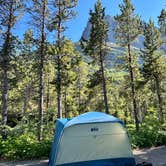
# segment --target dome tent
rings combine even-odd
[[[104,113],[98,112],[89,112],[81,115],[72,119],[58,119],[56,123],[56,132],[52,146],[52,149],[49,162],[49,166],[136,166],[135,160],[132,153],[129,141],[126,130],[124,127],[123,122],[116,118],[110,115]]]

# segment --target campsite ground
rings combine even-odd
[[[148,148],[136,150],[134,150],[134,153],[136,160],[137,163],[144,162],[142,161],[150,162],[154,165],[152,166],[166,166],[166,146],[162,146],[158,147],[153,147],[149,149]]]
[[[162,146],[158,147],[153,147],[149,149],[144,149],[134,150],[134,153],[137,163],[139,163],[143,161],[149,162],[153,163],[153,166],[166,166],[166,146]],[[39,160],[37,161],[28,161],[12,162],[0,162],[0,166],[47,166],[48,160]]]

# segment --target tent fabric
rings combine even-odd
[[[54,136],[54,140],[52,145],[52,149],[49,162],[49,166],[81,166],[85,165],[90,166],[94,165],[99,166],[113,166],[117,165],[126,166],[135,166],[135,161],[131,151],[130,146],[126,132],[123,125],[123,122],[116,118],[110,115],[104,113],[98,112],[90,112],[81,115],[72,119],[58,119],[56,123],[56,135]]]
[[[107,159],[97,160],[87,161],[72,163],[62,164],[57,166],[134,166],[136,165],[135,160],[134,158],[117,158],[115,159]]]
[[[132,152],[131,154],[128,138],[123,126],[119,123],[112,123],[108,122],[110,123],[98,123],[79,125],[79,124],[65,129],[60,141],[57,155],[56,160],[57,165],[60,164],[75,162],[86,161],[104,159],[118,158],[127,157],[132,157]],[[97,130],[92,130],[90,129],[99,129]]]
[[[56,131],[56,135],[54,137],[53,143],[52,146],[53,151],[52,149],[50,156],[50,160],[48,161],[50,161],[50,165],[53,165],[54,158],[56,154],[56,151],[58,147],[56,146],[58,146],[58,142],[60,138],[60,136],[63,130],[65,125],[70,119],[66,119],[65,118],[61,119],[57,119],[56,124],[56,128],[54,134]]]
[[[113,117],[115,116],[108,115],[104,113],[100,112],[87,112],[89,113],[85,113],[79,116],[74,118],[68,122],[65,126],[65,128],[78,124],[94,123],[98,123],[103,122],[101,123],[108,122],[117,122],[123,124],[123,122],[119,120],[120,119]]]

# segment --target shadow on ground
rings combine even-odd
[[[134,155],[136,159],[136,162],[139,163],[144,161],[149,162],[153,164],[153,166],[162,166],[166,165],[166,146],[161,146],[159,147],[153,147],[149,149],[145,148],[145,149],[134,150]]]

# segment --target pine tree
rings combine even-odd
[[[158,100],[158,104],[159,112],[158,111],[159,118],[162,122],[163,120],[163,104],[161,90],[161,83],[163,76],[165,65],[165,60],[160,49],[163,43],[163,41],[161,37],[161,35],[158,29],[155,28],[154,23],[151,19],[145,28],[144,36],[145,36],[144,46],[144,50],[142,51],[143,65],[142,72],[144,77],[147,82],[149,81],[153,81],[155,83],[155,87]]]
[[[39,41],[39,46],[38,44],[39,50],[39,63],[38,67],[39,79],[39,106],[38,111],[39,109],[38,122],[38,140],[41,141],[42,139],[42,134],[43,128],[42,130],[43,120],[43,114],[44,90],[44,66],[46,50],[46,45],[45,47],[46,41],[46,25],[48,18],[48,1],[46,0],[32,0],[33,5],[29,10],[32,16],[35,26],[39,27],[38,28],[40,38]]]
[[[160,32],[163,38],[165,43],[162,48],[165,52],[166,54],[166,10],[164,9],[162,9],[161,12],[160,16],[158,18],[158,23],[160,30]]]
[[[135,80],[134,66],[133,65],[134,54],[132,54],[132,42],[136,40],[138,36],[141,32],[141,23],[140,19],[134,12],[134,7],[131,2],[131,0],[123,0],[123,4],[120,4],[119,7],[121,12],[119,15],[115,16],[115,20],[117,21],[117,27],[115,31],[116,31],[116,38],[118,42],[121,46],[126,48],[127,46],[128,60],[128,69],[130,77],[130,82],[131,94],[133,106],[135,121],[136,128],[137,132],[139,129],[138,110],[136,95]]]
[[[88,92],[87,84],[88,80],[88,69],[89,71],[88,64],[83,60],[82,56],[81,58],[78,63],[78,64],[75,68],[74,70],[77,74],[76,81],[75,79],[74,89],[75,89],[74,91],[76,98],[77,112],[78,110],[79,114],[84,113],[86,109],[87,110],[88,110],[87,105],[87,103],[86,105],[88,98],[87,100]]]
[[[62,108],[63,108],[65,115],[66,118],[69,117],[68,114],[70,109],[68,108],[72,107],[74,108],[76,102],[74,102],[75,97],[74,96],[75,94],[72,89],[73,89],[73,86],[72,86],[74,83],[78,73],[74,72],[74,70],[78,64],[78,62],[80,58],[79,53],[76,49],[73,43],[69,40],[65,40],[63,45],[62,47],[62,51],[65,56],[62,57],[61,65],[63,69],[61,73],[62,86],[63,90],[62,92],[64,97],[65,98],[62,98],[64,104]],[[68,102],[68,98],[72,97],[73,102]],[[73,96],[73,97],[70,96],[74,95]],[[71,111],[72,113],[72,108]]]
[[[57,118],[62,118],[63,114],[62,113],[62,101],[61,97],[62,85],[62,68],[61,64],[62,62],[62,58],[64,55],[62,52],[62,45],[64,41],[64,36],[61,34],[65,31],[66,27],[65,28],[64,23],[70,19],[75,16],[75,11],[74,13],[73,9],[77,4],[77,0],[71,0],[73,1],[67,0],[52,0],[53,7],[53,11],[52,16],[51,23],[49,26],[50,31],[52,31],[56,30],[57,34],[57,40],[56,44],[57,52],[55,59],[56,67],[56,86],[57,96],[58,114]]]
[[[2,47],[1,55],[2,59],[1,62],[1,66],[3,74],[2,82],[2,125],[6,125],[7,124],[8,106],[8,100],[9,82],[9,78],[8,74],[10,65],[10,61],[12,48],[11,44],[12,42],[12,33],[11,31],[17,21],[18,15],[23,7],[22,1],[20,0],[8,0],[4,1],[1,1],[0,8],[0,24],[2,28],[5,32],[3,34],[3,39],[4,43]],[[7,137],[6,133],[2,133],[2,135],[4,139]]]
[[[36,70],[34,70],[35,60],[35,54],[36,48],[34,36],[33,31],[30,29],[24,33],[23,41],[21,42],[21,46],[20,53],[17,59],[17,67],[19,71],[21,76],[20,81],[18,84],[22,92],[21,92],[22,94],[21,95],[23,99],[23,107],[22,116],[24,117],[27,113],[28,108],[30,99],[31,99],[32,89],[34,89],[34,85],[36,86]]]
[[[108,103],[107,94],[106,82],[104,68],[104,61],[106,50],[105,52],[106,46],[106,41],[108,33],[108,25],[106,21],[105,20],[105,8],[103,8],[103,7],[100,0],[98,0],[96,3],[94,8],[94,12],[92,11],[90,11],[90,16],[89,23],[90,21],[92,28],[91,26],[90,38],[87,42],[87,44],[85,48],[85,52],[91,56],[95,63],[99,65],[100,66],[100,70],[99,70],[101,78],[103,94],[104,98],[105,112],[108,113],[109,113]]]
[[[160,31],[162,35],[166,35],[166,10],[164,9],[162,9],[161,12],[160,16],[158,18],[158,23],[160,27]]]

